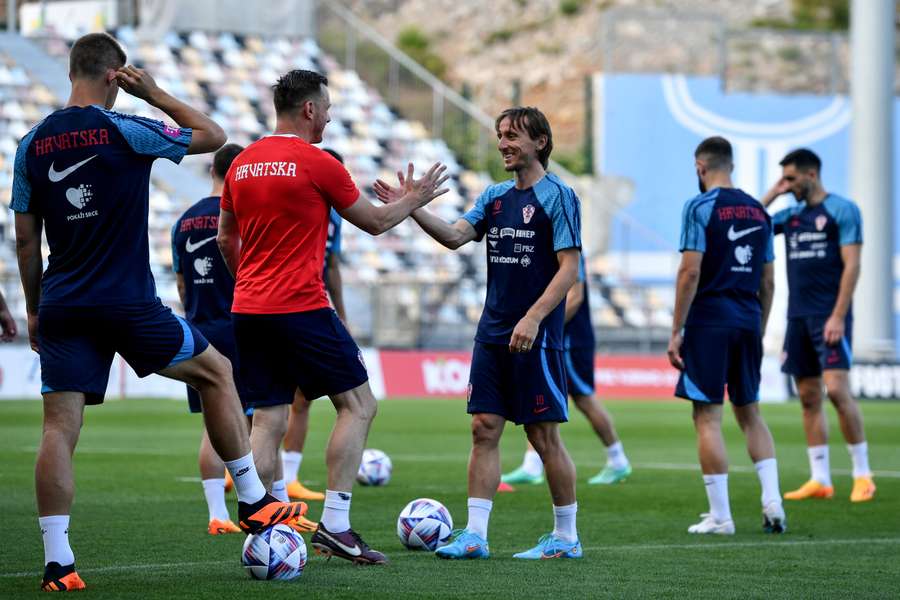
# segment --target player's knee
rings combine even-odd
[[[560,445],[560,439],[558,433],[558,428],[547,427],[548,424],[537,424],[535,425],[529,425],[525,427],[527,437],[529,441],[541,457],[542,456]]]
[[[472,430],[473,444],[477,445],[496,444],[499,440],[502,429],[491,415],[475,414],[472,419]]]

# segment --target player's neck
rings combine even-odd
[[[106,86],[91,81],[77,80],[72,83],[71,93],[65,108],[74,107],[85,107],[93,105],[105,107],[107,95],[107,91]]]
[[[540,162],[534,162],[526,168],[515,172],[515,188],[522,190],[533,187],[537,183],[545,176],[546,172]]]
[[[728,189],[734,187],[730,176],[724,173],[723,175],[710,177],[705,183],[708,191],[718,188]]]
[[[806,201],[808,206],[816,206],[820,204],[824,201],[828,194],[826,190],[821,186],[816,186],[811,192],[808,197]]]
[[[219,197],[223,194],[224,182],[222,181],[214,180],[212,188],[209,196],[214,197]]]
[[[303,126],[295,121],[276,119],[276,126],[273,135],[293,135],[311,144],[312,134],[312,130]]]

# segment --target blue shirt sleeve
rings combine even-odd
[[[32,188],[30,180],[28,178],[26,160],[28,149],[34,136],[35,130],[33,129],[23,138],[18,147],[15,155],[12,193],[10,207],[13,211],[23,213],[32,212],[31,202]]]
[[[103,111],[106,115],[127,141],[129,145],[136,153],[149,156],[168,159],[175,163],[179,163],[186,154],[192,138],[192,129],[173,127],[160,121],[143,117],[122,114],[111,111]]]
[[[176,233],[178,230],[181,220],[179,218],[173,226],[171,233],[172,264],[172,268],[175,273],[182,273],[182,270],[180,262],[180,256],[176,244]]]
[[[549,174],[535,187],[536,197],[551,221],[553,233],[554,252],[569,248],[581,248],[581,225],[580,202],[573,189],[566,185],[563,181],[553,174]]]
[[[711,199],[697,198],[687,203],[683,209],[682,220],[682,228],[679,248],[680,252],[689,251],[706,252],[706,227],[709,222],[715,202]]]
[[[858,207],[850,201],[845,199],[833,196],[829,196],[825,201],[825,207],[835,220],[838,226],[839,234],[839,242],[840,246],[858,244],[862,244],[862,223],[861,214]]]
[[[773,234],[776,235],[784,233],[784,226],[791,216],[793,211],[790,207],[779,211],[774,215],[772,217]]]
[[[330,256],[339,256],[341,253],[341,239],[342,219],[335,209],[331,208],[331,216],[334,227],[333,237],[330,249]]]

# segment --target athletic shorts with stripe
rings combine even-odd
[[[825,344],[824,329],[828,316],[789,318],[784,340],[782,362],[782,371],[799,378],[820,376],[824,370],[849,370],[852,365],[852,318],[848,316],[845,320],[845,334],[838,344],[832,345]]]
[[[566,370],[568,392],[574,396],[588,396],[593,395],[595,390],[594,367],[594,347],[571,347],[565,351],[564,357]]]
[[[208,342],[198,330],[157,300],[133,305],[86,307],[43,306],[39,310],[38,341],[41,366],[42,392],[83,392],[88,404],[99,404],[103,401],[114,356],[118,352],[141,378],[199,355],[208,347]]]
[[[526,353],[510,353],[508,346],[475,342],[469,384],[467,410],[469,414],[487,413],[499,415],[517,424],[527,424],[539,422],[566,422],[568,418],[567,390],[563,351],[536,347]]]
[[[742,406],[758,401],[762,355],[762,340],[758,332],[737,328],[700,326],[702,327],[685,327],[681,355],[684,366],[677,383],[675,395],[696,402],[718,404],[723,403],[726,386],[731,404]]]

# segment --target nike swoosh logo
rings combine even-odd
[[[758,226],[743,230],[739,231],[735,231],[733,224],[727,232],[727,236],[730,241],[735,241],[751,233],[762,229],[762,226]]]
[[[213,235],[196,243],[195,244],[191,242],[190,237],[187,241],[185,245],[186,250],[188,253],[192,253],[204,245],[213,240],[217,237]]]
[[[96,154],[90,157],[67,168],[62,171],[56,171],[54,167],[54,163],[51,164],[48,174],[48,177],[50,181],[55,183],[60,181],[97,156]]]
[[[548,410],[549,410],[550,407],[544,407],[542,408],[535,408],[533,412],[535,413],[533,414],[539,414]]]
[[[362,553],[361,549],[357,546],[349,547],[343,544],[339,541],[330,535],[320,530],[319,533],[321,536],[326,538],[341,549],[348,554],[352,556],[360,556]]]

